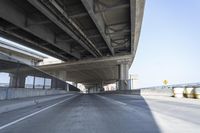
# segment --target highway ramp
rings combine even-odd
[[[43,104],[35,106],[17,110],[10,112],[0,114],[0,133],[138,133],[149,132],[147,133],[168,132],[188,132],[186,133],[196,132],[200,131],[200,112],[200,102],[194,102],[187,100],[190,102],[180,102],[174,98],[156,97],[146,97],[126,95],[106,94],[80,94],[78,95],[72,95],[67,97],[63,99],[52,101],[47,104]]]

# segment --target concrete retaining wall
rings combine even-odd
[[[35,89],[19,88],[0,88],[0,100],[9,99],[19,98],[28,97],[40,96],[51,95],[60,94],[64,94],[67,92],[64,90],[57,90],[49,89],[51,90]]]

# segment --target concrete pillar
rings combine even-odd
[[[119,87],[118,85],[119,90],[128,90],[128,74],[129,66],[127,62],[124,62],[120,64],[119,67],[119,81],[118,83]]]
[[[98,92],[98,88],[96,83],[95,90],[96,94]]]
[[[25,84],[26,76],[24,75],[18,75],[17,82],[17,88],[25,88]]]
[[[13,88],[17,87],[17,75],[15,74],[10,73],[9,75],[10,77],[10,83],[9,81],[10,85],[9,86]]]
[[[54,78],[52,78],[51,83],[51,88],[53,89],[57,89],[57,80]]]
[[[104,82],[102,81],[100,86],[102,91],[105,91],[104,86]]]
[[[66,84],[66,90],[69,91],[69,84]]]
[[[10,87],[17,88],[24,88],[25,86],[25,84],[26,76],[21,74],[22,75],[13,74],[11,73],[9,74],[10,78]]]

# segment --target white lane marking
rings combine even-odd
[[[126,103],[118,101],[119,100],[116,100],[102,96],[98,95],[95,95],[103,99],[113,103],[123,105],[128,105]]]
[[[48,109],[53,107],[64,102],[69,100],[77,96],[76,94],[75,96],[73,96],[71,97],[56,103],[47,107],[33,113],[18,119],[14,121],[4,125],[0,127],[0,131],[1,130],[12,125],[17,123],[28,118],[33,116]]]

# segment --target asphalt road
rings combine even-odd
[[[179,102],[171,100],[165,99],[144,98],[139,96],[130,96],[109,94],[103,95],[88,94],[86,95],[78,95],[70,96],[57,100],[52,101],[47,103],[6,113],[0,114],[0,133],[141,133],[145,132],[149,133],[166,132],[184,132],[188,133],[195,132],[200,132],[200,104],[195,103],[195,104]]]

